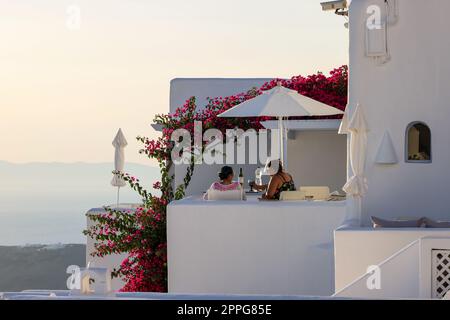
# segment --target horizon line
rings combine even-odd
[[[15,162],[7,160],[4,160],[0,159],[0,163],[2,163],[14,165],[23,165],[44,164],[53,164],[58,165],[56,164],[65,165],[82,164],[93,165],[97,165],[114,164],[114,161],[91,162],[83,161],[75,161],[71,162],[59,161],[52,161],[48,162],[44,161],[35,161],[19,162]],[[132,162],[126,162],[125,165],[130,164],[135,165],[139,165],[153,167],[157,167],[156,165],[146,164],[130,161]]]

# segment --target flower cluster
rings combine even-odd
[[[94,256],[101,256],[126,253],[127,257],[117,269],[113,270],[113,276],[122,278],[126,283],[121,291],[143,291],[162,292],[167,291],[167,259],[166,214],[167,206],[171,201],[183,198],[194,171],[194,161],[192,161],[180,186],[174,186],[174,177],[171,170],[172,164],[170,155],[174,145],[170,138],[175,129],[184,128],[194,135],[194,121],[202,121],[204,130],[215,128],[223,131],[237,127],[246,130],[250,128],[260,129],[262,121],[269,118],[219,118],[217,115],[276,86],[279,81],[286,87],[344,111],[347,101],[348,66],[343,66],[330,72],[329,76],[319,73],[307,77],[297,76],[287,80],[275,79],[266,83],[260,88],[253,88],[247,92],[225,97],[208,98],[206,108],[197,111],[195,97],[188,99],[184,105],[171,114],[155,116],[154,122],[162,127],[162,134],[156,141],[141,136],[136,138],[144,145],[140,153],[158,161],[161,173],[161,179],[153,184],[153,188],[160,191],[160,195],[154,195],[143,188],[137,178],[118,172],[112,172],[121,176],[142,198],[142,205],[134,211],[121,211],[106,207],[104,214],[89,214],[90,219],[95,223],[83,233],[96,240]]]
[[[267,90],[273,88],[280,81],[283,86],[296,91],[301,94],[326,104],[337,108],[344,111],[347,103],[348,71],[348,66],[342,66],[339,68],[335,69],[330,72],[330,76],[326,76],[322,73],[318,73],[307,77],[299,76],[295,76],[288,80],[275,79],[265,84],[261,88],[261,90]]]

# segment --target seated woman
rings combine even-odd
[[[234,182],[233,183],[234,173],[232,168],[228,166],[224,166],[218,174],[220,181],[213,182],[209,189],[210,190],[224,191],[241,190],[241,186],[239,182]],[[204,200],[208,200],[208,191],[204,196]]]
[[[292,176],[288,173],[284,171],[282,165],[281,160],[270,160],[266,165],[264,172],[272,177],[271,178],[268,185],[259,185],[253,184],[253,188],[257,190],[262,191],[266,190],[265,194],[263,195],[263,199],[272,200],[279,200],[281,192],[286,191],[295,191],[295,185]]]

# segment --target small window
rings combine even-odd
[[[419,122],[413,122],[407,127],[406,136],[406,162],[423,163],[427,163],[431,162],[431,132],[429,127],[425,123]]]

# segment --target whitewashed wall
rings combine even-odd
[[[367,225],[371,215],[389,218],[412,216],[419,217],[424,216],[450,220],[450,210],[448,203],[450,176],[450,124],[450,92],[448,88],[450,81],[450,44],[448,40],[450,1],[444,0],[398,0],[399,10],[399,21],[388,29],[388,43],[391,59],[386,65],[377,66],[375,62],[365,56],[365,22],[367,18],[366,10],[368,5],[375,4],[383,6],[384,0],[357,0],[350,4],[350,65],[349,106],[354,107],[359,101],[366,112],[370,132],[368,138],[367,177],[370,191],[363,202],[363,218]],[[408,124],[414,121],[422,121],[430,125],[432,136],[432,150],[433,162],[429,164],[405,163],[405,131]],[[399,164],[386,166],[374,164],[377,149],[386,130],[390,133],[399,159]]]
[[[411,243],[419,239],[428,237],[435,238],[450,238],[450,229],[437,229],[417,228],[411,229],[407,228],[403,229],[355,229],[341,228],[335,231],[334,241],[335,247],[335,285],[336,291],[340,291],[367,272],[367,268],[372,265],[377,265],[384,261]],[[396,262],[393,267],[405,269],[405,272],[413,268],[401,263]]]
[[[182,107],[186,100],[195,95],[199,110],[203,109],[206,106],[208,97],[224,97],[244,92],[246,92],[254,87],[259,87],[274,78],[175,78],[170,83],[170,111],[174,112],[178,107]]]
[[[319,131],[295,131],[295,140],[288,139],[288,156],[289,172],[292,174],[297,187],[302,186],[329,186],[331,191],[338,191],[342,193],[342,188],[346,181],[346,160],[347,156],[346,147],[346,136],[337,134],[337,130]]]
[[[342,297],[380,299],[393,299],[395,298],[408,299],[420,298],[420,241],[415,241],[382,263],[377,265],[378,271],[374,272],[369,272],[358,278],[349,285],[335,294],[336,297]]]
[[[334,293],[333,230],[343,222],[346,214],[345,202],[260,202],[255,199],[246,202],[236,201],[215,201],[209,202],[193,199],[184,199],[170,204],[168,208],[168,261],[169,293],[264,294],[329,296]]]

